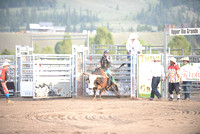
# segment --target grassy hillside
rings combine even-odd
[[[132,27],[132,28],[136,29],[137,25],[137,22],[134,22],[133,20],[137,13],[141,11],[143,9],[141,8],[146,8],[148,7],[148,3],[150,3],[150,0],[94,0],[72,0],[74,1],[68,0],[57,0],[58,2],[57,8],[63,8],[64,3],[66,7],[66,8],[71,7],[73,9],[77,9],[75,10],[79,11],[81,7],[83,10],[87,11],[87,9],[91,10],[93,12],[91,13],[97,14],[100,20],[100,22],[95,22],[95,25],[96,27],[101,26],[105,26],[109,25],[110,29],[114,32],[122,31],[126,31]],[[90,25],[89,23],[88,26]]]
[[[100,0],[50,0],[42,1],[36,0],[34,1],[28,0],[25,2],[20,0],[17,4],[11,1],[15,1],[16,0],[5,1],[7,0],[1,0],[5,3],[10,3],[8,8],[1,6],[0,23],[0,31],[5,32],[17,32],[21,30],[28,30],[29,23],[52,22],[56,25],[65,26],[67,32],[81,32],[86,29],[89,30],[93,30],[101,26],[106,26],[110,31],[115,32],[124,32],[135,31],[138,24],[149,25],[154,28],[149,30],[145,29],[141,30],[141,29],[136,31],[158,31],[156,30],[159,25],[159,32],[164,24],[171,24],[180,25],[184,23],[191,23],[193,27],[196,20],[197,20],[199,8],[199,4],[198,0],[188,1],[176,1],[170,0],[166,1],[162,0]]]
[[[100,18],[104,18],[102,19],[106,21],[117,20],[121,20],[126,18],[130,13],[134,13],[135,14],[141,10],[141,9],[146,7],[148,6],[148,2],[145,0],[83,0],[85,1],[81,0],[57,0],[58,5],[58,8],[60,8],[65,4],[67,8],[68,6],[75,9],[79,10],[80,8],[85,9],[89,9],[96,13],[100,15]],[[117,8],[118,6],[118,10]]]
[[[11,51],[15,49],[15,45],[19,45],[23,46],[28,45],[30,46],[31,44],[31,34],[29,33],[0,33],[0,51],[2,51],[6,48]],[[140,39],[144,40],[146,43],[154,45],[159,45],[159,46],[163,45],[163,33],[159,32],[140,32],[142,33],[138,33]],[[113,35],[115,44],[120,45],[124,43],[128,38],[130,33],[112,33]],[[41,41],[41,40],[39,41],[34,41],[34,43],[38,43],[41,49],[46,46],[50,46],[54,48],[55,46],[55,44],[60,40],[47,40]],[[73,45],[83,45],[85,41],[83,40],[72,40]],[[36,35],[47,35],[43,33],[44,34],[33,34]],[[168,38],[168,42],[170,39],[171,38]],[[46,34],[49,35],[53,35],[51,34]],[[91,35],[89,36],[93,36],[95,35]]]
[[[159,1],[157,0],[94,0],[72,0],[74,1],[68,0],[57,0],[60,1],[58,7],[62,7],[64,3],[65,5],[66,3],[66,7],[69,6],[77,10],[78,10],[81,8],[86,10],[89,9],[91,10],[98,15],[101,21],[96,23],[95,22],[95,26],[105,26],[109,25],[110,30],[111,30],[114,32],[125,32],[129,31],[127,30],[134,27],[135,31],[138,24],[138,22],[134,21],[134,19],[138,12],[139,12],[143,9],[149,8],[148,7],[150,3],[156,3]]]
[[[12,18],[16,20],[19,19],[20,21],[20,28],[26,29],[27,25],[30,23],[37,23],[43,21],[50,21],[57,25],[67,26],[70,25],[72,28],[74,23],[72,23],[74,19],[73,16],[69,16],[71,17],[65,21],[65,22],[66,23],[57,21],[58,20],[62,21],[61,20],[67,18],[65,17],[69,14],[66,13],[72,14],[75,10],[78,16],[80,16],[80,10],[84,15],[91,14],[93,14],[88,16],[96,15],[98,17],[99,21],[85,21],[84,24],[88,29],[93,22],[96,28],[100,26],[108,26],[109,24],[109,28],[114,32],[123,32],[127,32],[127,29],[134,28],[135,30],[138,22],[134,21],[133,21],[137,13],[141,11],[144,7],[144,9],[148,8],[149,4],[149,3],[153,3],[149,0],[83,0],[56,0],[57,5],[54,7],[46,6],[48,7],[36,7],[38,8],[30,7],[25,7],[9,8],[9,12],[15,15],[9,18],[9,21],[12,21]],[[22,16],[25,16],[20,18],[15,17],[17,13],[23,13],[25,14]],[[78,23],[76,26],[77,29],[81,29],[80,28],[83,23]],[[14,21],[14,26],[18,27],[17,26],[19,21]],[[59,16],[55,16],[59,14],[62,13],[62,17]],[[18,29],[13,27],[10,31]],[[5,22],[7,20],[5,17],[3,22]],[[69,19],[72,21],[68,24]],[[25,13],[24,12],[30,13],[29,14],[29,15]],[[49,17],[50,14],[53,17]],[[31,14],[31,13],[35,13],[36,14]],[[6,10],[3,11],[6,12]],[[8,27],[7,30],[9,29]]]

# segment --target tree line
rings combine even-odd
[[[148,8],[146,9],[143,8],[136,16],[136,19],[140,21],[141,24],[144,24],[157,26],[167,24],[171,24],[180,25],[184,23],[189,23],[194,26],[194,24],[196,21],[200,21],[198,19],[199,17],[194,16],[196,15],[191,15],[189,11],[196,13],[198,16],[200,13],[200,1],[198,0],[194,0],[190,1],[186,0],[181,0],[177,1],[171,0],[159,0],[159,3],[155,4],[156,3],[150,3]]]
[[[99,21],[99,19],[98,14],[94,13],[90,10],[88,9],[84,9],[80,8],[79,10],[72,9],[64,4],[62,8],[63,9],[59,9],[53,8],[48,6],[49,4],[44,7],[39,6],[39,7],[34,6],[32,7],[23,6],[22,8],[14,9],[8,7],[6,8],[0,8],[0,32],[17,32],[21,30],[29,30],[29,25],[30,23],[49,22],[53,22],[55,26],[65,26],[67,32],[79,32],[83,30],[95,30],[96,28],[94,23]],[[49,0],[50,3],[55,3],[56,6],[55,0]],[[8,5],[12,7],[8,1],[7,5]]]
[[[70,39],[71,38],[67,32],[66,34],[67,38],[70,38],[67,40],[64,40],[57,42],[54,48],[53,48],[49,46],[43,47],[41,50],[39,44],[35,43],[34,46],[34,53],[37,54],[71,54],[72,52],[72,40]],[[114,45],[114,41],[112,33],[105,27],[99,27],[97,30],[97,35],[96,33],[95,37],[90,37],[89,40],[89,47],[91,48],[92,43],[93,44],[110,45]],[[168,45],[171,49],[183,49],[185,55],[191,55],[192,53],[192,46],[190,42],[188,42],[187,38],[181,35],[182,36],[176,36],[172,39]],[[4,49],[1,53],[1,55],[14,55],[14,51],[12,52],[11,53],[8,49]],[[141,45],[146,46],[151,46],[151,44],[148,44],[144,41],[139,39]],[[174,53],[175,55],[179,55],[183,54],[179,51]],[[103,50],[98,50],[97,52],[98,54],[102,54],[103,52]],[[109,52],[112,54],[116,53],[114,51],[114,50]],[[106,49],[106,47],[102,46],[101,47],[101,48]],[[196,54],[200,54],[199,50],[198,52],[197,50]],[[125,50],[123,54],[127,54]],[[126,40],[123,44],[124,45],[126,44]],[[153,53],[157,53],[159,52],[155,52]]]
[[[162,31],[165,24],[169,24],[173,25],[173,24],[177,26],[181,26],[182,24],[186,24],[190,26],[191,27],[200,27],[200,15],[199,17],[200,11],[200,1],[198,0],[177,0],[179,1],[173,0],[158,0],[160,1],[156,4],[154,3],[150,3],[148,8],[147,9],[143,9],[137,14],[135,19],[139,21],[140,23],[141,24],[146,25],[150,25],[157,26],[158,31]],[[185,36],[190,43],[192,44],[193,48],[199,48],[200,37],[198,36]],[[141,27],[139,25],[137,31],[141,31]],[[148,31],[148,29],[144,27],[143,32],[144,30]]]
[[[48,7],[46,6],[51,7],[55,7],[57,3],[57,1],[55,0],[22,0],[18,1],[14,0],[0,0],[0,4],[1,2],[0,7],[1,9],[5,9],[9,7],[10,8],[26,7]]]

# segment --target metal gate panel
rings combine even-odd
[[[18,77],[20,92],[20,96],[25,97],[32,97],[33,95],[32,90],[33,92],[33,56],[31,55],[20,55],[19,59],[18,70]]]
[[[24,81],[26,82],[21,81],[20,84],[21,91],[20,92],[20,96],[25,97],[32,97],[33,95],[33,82],[31,81],[32,82]]]
[[[16,45],[15,50],[15,57],[16,63],[15,65],[16,69],[15,73],[16,79],[16,89],[17,87],[16,93],[19,93],[21,97],[32,97],[33,85],[33,53],[33,48],[28,46],[25,46],[23,47],[19,45]]]
[[[67,97],[72,97],[72,56],[70,55],[34,55],[34,69],[33,73],[34,79],[34,86],[33,97],[34,99],[41,98],[48,98]]]

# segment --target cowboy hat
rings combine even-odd
[[[180,59],[183,61],[189,61],[189,57],[184,57]]]
[[[131,33],[129,37],[129,39],[137,39],[138,37],[139,36],[135,33]]]
[[[176,65],[176,58],[172,57],[171,56],[170,61],[171,61],[175,63]]]
[[[10,64],[8,62],[4,62],[2,66],[4,67],[5,66],[9,66]]]
[[[103,53],[109,53],[109,50],[107,49],[103,51],[105,52]]]

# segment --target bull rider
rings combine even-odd
[[[108,77],[107,80],[107,89],[108,89],[111,83],[111,79],[114,83],[115,81],[113,77],[112,77],[110,69],[109,69],[111,65],[112,59],[113,58],[109,55],[109,51],[107,48],[105,51],[104,49],[104,53],[99,62],[99,66],[105,71]]]

